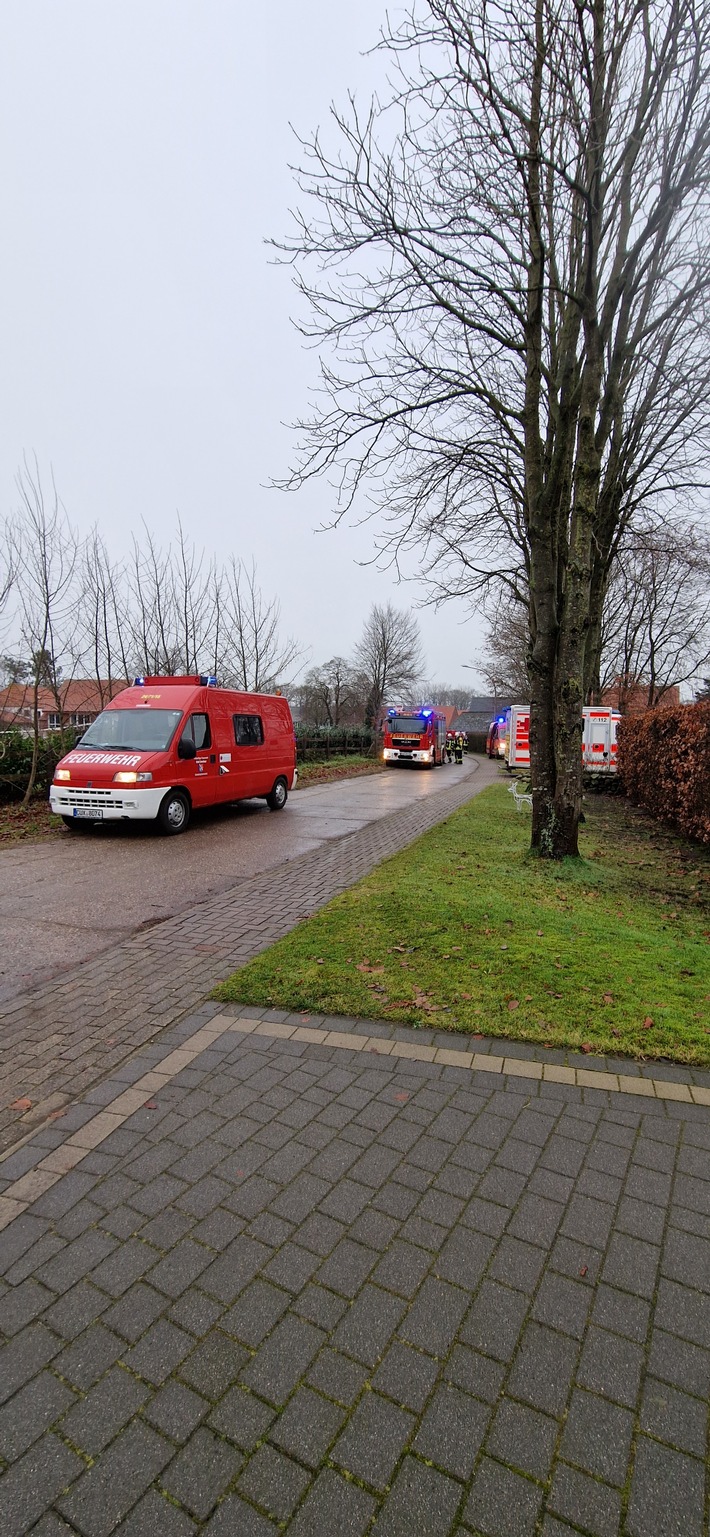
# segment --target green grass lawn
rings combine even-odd
[[[495,785],[306,922],[215,990],[221,1000],[324,1013],[343,1014],[638,1057],[669,1057],[682,1062],[710,1063],[710,851],[680,841],[619,799],[592,795],[585,800],[586,823],[581,830],[582,859],[550,864],[529,854],[529,816],[517,813],[503,785]]]

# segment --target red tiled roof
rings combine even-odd
[[[58,691],[62,714],[67,715],[75,713],[98,714],[108,701],[126,686],[122,680],[102,680],[100,687],[96,680],[76,679],[59,684]],[[0,690],[0,716],[7,719],[33,707],[33,689],[31,684],[11,684]],[[42,685],[38,692],[38,708],[44,714],[57,713],[57,702],[54,691]]]

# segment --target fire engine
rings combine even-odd
[[[387,764],[396,764],[408,762],[423,763],[432,768],[444,761],[444,749],[446,741],[446,719],[444,714],[433,709],[389,709],[384,722],[384,759]]]
[[[486,743],[486,752],[489,758],[505,758],[507,749],[507,736],[506,715],[504,714],[495,718],[490,724],[488,731]]]
[[[592,773],[616,773],[618,756],[617,733],[621,713],[613,709],[596,706],[584,706],[583,711],[582,752],[584,771]],[[506,723],[504,729],[506,733],[505,754],[508,769],[530,767],[530,746],[529,742],[530,706],[514,705],[506,713]]]
[[[103,821],[155,820],[164,834],[180,834],[186,829],[193,809],[248,798],[263,798],[272,810],[282,809],[296,781],[296,743],[290,708],[284,697],[221,689],[212,675],[162,677],[137,676],[133,685],[117,694],[76,745],[57,765],[50,793],[50,808],[74,831]]]

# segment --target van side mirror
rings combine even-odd
[[[178,744],[177,754],[180,759],[194,759],[196,756],[196,747],[194,741],[190,738],[182,737]]]

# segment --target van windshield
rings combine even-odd
[[[182,711],[149,708],[109,709],[101,713],[84,734],[77,745],[78,749],[87,748],[115,748],[123,750],[152,751],[162,751],[166,750],[182,717]]]

